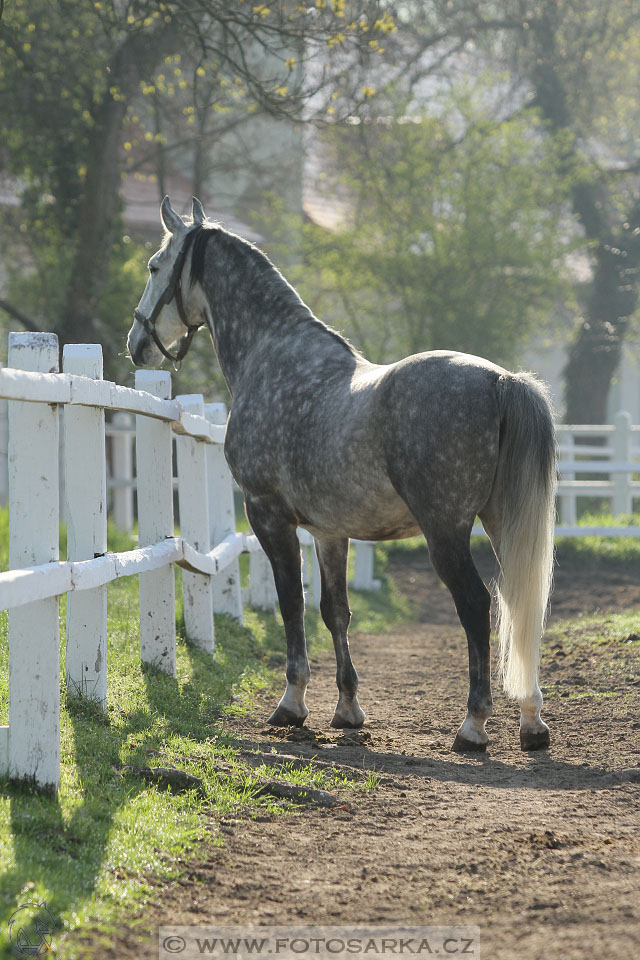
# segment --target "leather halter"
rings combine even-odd
[[[180,369],[180,365],[190,346],[192,338],[198,329],[204,325],[204,321],[193,325],[189,324],[185,313],[182,291],[182,274],[186,257],[190,246],[198,227],[192,227],[187,233],[184,241],[174,263],[170,279],[164,291],[157,301],[149,317],[143,316],[136,307],[133,319],[138,321],[152,338],[156,346],[165,357],[171,361],[176,371]],[[165,305],[169,304],[175,298],[179,319],[187,329],[186,334],[180,339],[177,352],[174,356],[164,347],[155,329],[155,323],[160,312]]]

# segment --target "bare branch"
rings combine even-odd
[[[31,332],[40,332],[42,326],[35,323],[18,309],[3,299],[0,299],[0,308],[20,324],[27,330]]]

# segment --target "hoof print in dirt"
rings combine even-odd
[[[521,749],[524,751],[530,751],[547,749],[550,745],[550,735],[548,730],[534,733],[521,731],[520,736]]]
[[[452,750],[459,753],[482,753],[486,752],[488,743],[482,743],[469,740],[457,734],[452,747]]]
[[[301,717],[286,708],[279,706],[268,719],[267,723],[272,726],[287,727],[303,727],[306,717]]]

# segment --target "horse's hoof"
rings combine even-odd
[[[365,721],[365,712],[357,705],[349,709],[343,709],[337,708],[331,723],[331,728],[354,729],[358,729],[362,727]]]
[[[455,738],[452,748],[453,751],[460,753],[474,752],[475,753],[485,752],[487,747],[487,742],[481,742],[469,740],[462,736],[458,733]]]
[[[520,729],[520,742],[522,751],[531,751],[545,749],[549,747],[550,743],[550,737],[549,728],[537,732]]]
[[[267,721],[270,725],[282,727],[287,727],[291,726],[298,727],[302,727],[306,719],[307,713],[301,716],[287,708],[279,705]]]
[[[362,720],[354,720],[335,713],[330,725],[332,728],[343,729],[360,729],[364,723],[364,716]]]

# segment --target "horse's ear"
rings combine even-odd
[[[184,232],[185,228],[184,220],[173,210],[168,196],[165,196],[162,202],[161,209],[161,217],[163,225],[169,233],[174,234]]]
[[[202,204],[196,197],[192,197],[192,217],[194,224],[202,225],[206,219],[206,215]]]

